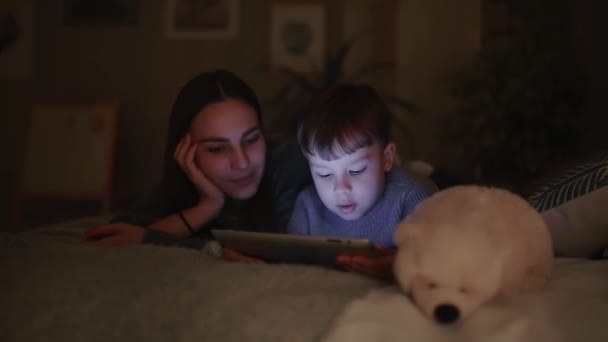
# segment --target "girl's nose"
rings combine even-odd
[[[249,165],[249,158],[247,154],[243,149],[238,148],[233,152],[231,160],[231,167],[234,169],[244,169],[248,167]]]

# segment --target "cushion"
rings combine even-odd
[[[532,195],[528,199],[532,206],[541,212],[548,226],[553,239],[555,253],[559,256],[570,257],[589,257],[602,256],[608,246],[608,186],[608,152],[593,158],[572,168],[548,182]]]

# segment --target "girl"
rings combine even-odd
[[[266,140],[262,127],[261,109],[257,97],[252,89],[238,77],[225,69],[201,74],[188,82],[179,92],[172,110],[166,147],[162,182],[157,191],[140,202],[131,213],[114,219],[112,223],[95,228],[85,233],[85,240],[104,245],[130,245],[142,242],[198,248],[202,248],[210,237],[209,228],[220,229],[224,228],[263,231],[281,231],[289,218],[296,194],[310,181],[309,175],[305,170],[306,161],[295,143],[272,147]]]

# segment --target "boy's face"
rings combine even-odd
[[[340,158],[333,160],[324,160],[315,155],[307,155],[315,186],[321,200],[326,207],[344,220],[356,220],[365,215],[375,204],[384,191],[385,177],[385,172],[392,168],[395,151],[395,143],[390,143],[383,149],[379,144],[375,143],[371,146],[360,148],[350,154],[343,153]]]

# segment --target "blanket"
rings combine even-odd
[[[178,248],[143,245],[131,247],[109,248],[83,244],[80,237],[84,231],[107,219],[93,218],[55,225],[17,234],[0,234],[0,341],[261,341],[508,341],[608,341],[608,260],[556,259],[553,279],[547,289],[494,300],[483,306],[466,321],[452,325],[440,326],[426,319],[396,285],[349,273],[317,266],[277,264],[249,264],[233,263],[211,257],[199,251]]]
[[[552,341],[608,341],[608,260],[594,261],[579,259],[558,259],[555,263],[554,275],[547,289],[495,299],[483,306],[467,320],[453,325],[441,326],[432,322],[422,315],[409,299],[402,294],[398,287],[394,286],[371,290],[364,298],[354,300],[334,324],[334,328],[328,333],[324,341],[328,342],[347,341],[432,341],[436,342],[453,341],[516,341],[521,342]]]
[[[95,221],[81,221],[74,224],[53,226],[24,234],[0,236],[0,309],[0,341],[227,341],[310,341],[320,339],[346,304],[379,285],[378,281],[353,274],[320,267],[298,265],[242,264],[216,259],[194,250],[146,245],[124,248],[108,248],[83,244],[80,240],[83,228],[93,226]]]

